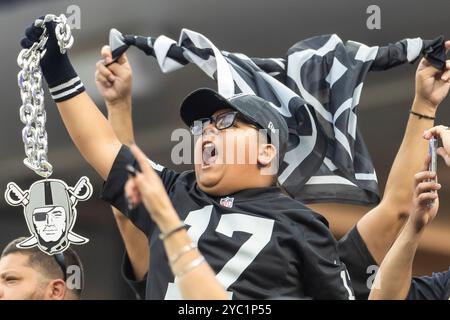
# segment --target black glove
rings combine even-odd
[[[67,100],[85,91],[84,86],[71,64],[67,54],[61,54],[55,33],[55,29],[56,23],[52,21],[45,24],[47,29],[48,36],[48,40],[45,47],[47,51],[40,62],[42,72],[50,90],[51,95],[55,102],[59,102]],[[33,43],[38,42],[43,30],[41,27],[36,27],[33,22],[33,25],[26,29],[25,34],[26,37],[21,40],[21,46],[27,49],[31,47]],[[38,19],[45,19],[42,17]]]

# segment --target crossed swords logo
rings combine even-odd
[[[81,177],[74,187],[69,187],[63,180],[51,179],[41,180],[37,181],[31,185],[29,190],[22,190],[16,183],[12,182],[8,183],[5,193],[5,198],[8,204],[12,206],[23,206],[25,219],[31,236],[19,244],[18,247],[24,249],[38,246],[44,252],[50,255],[62,252],[67,249],[70,243],[80,245],[88,242],[88,239],[77,234],[72,231],[76,220],[77,211],[75,207],[78,201],[86,201],[91,197],[93,189],[88,177]],[[66,226],[61,238],[55,243],[50,244],[44,240],[37,229],[32,216],[37,209],[55,208],[55,204],[61,206],[65,215],[63,219]]]

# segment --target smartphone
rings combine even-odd
[[[436,152],[438,147],[438,140],[434,137],[429,140],[429,154],[431,158],[431,160],[429,166],[429,171],[437,173],[437,154]],[[437,178],[433,179],[435,181],[436,179]]]
[[[434,137],[429,140],[429,154],[431,158],[431,159],[428,170],[431,172],[437,173],[437,155],[436,151],[438,147],[438,140]],[[436,175],[434,179],[429,179],[430,182],[437,182],[437,177]],[[430,207],[434,205],[434,200],[429,203]],[[434,193],[437,191],[433,190],[430,192]]]

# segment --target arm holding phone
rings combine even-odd
[[[436,177],[436,173],[425,171],[429,168],[430,162],[430,156],[427,160],[421,171],[415,175],[415,189],[413,199],[413,208],[404,228],[384,259],[377,273],[376,278],[369,297],[370,300],[389,300],[406,299],[411,286],[412,276],[412,265],[419,242],[424,230],[432,221],[435,217],[438,211],[439,203],[437,191],[441,188],[441,185],[433,181]]]

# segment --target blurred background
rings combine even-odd
[[[337,33],[344,41],[352,40],[371,45],[383,45],[410,37],[434,38],[439,35],[449,36],[447,28],[450,2],[439,0],[414,2],[403,0],[390,1],[342,0],[279,0],[275,1],[235,0],[220,1],[212,0],[81,0],[77,1],[47,0],[0,0],[0,72],[1,76],[0,97],[1,110],[0,121],[0,187],[4,189],[9,181],[14,181],[26,190],[38,177],[22,164],[24,154],[21,136],[22,125],[19,119],[20,98],[16,80],[18,69],[16,59],[20,50],[19,43],[25,28],[41,15],[66,13],[69,5],[78,5],[81,13],[81,30],[74,30],[75,44],[70,53],[71,59],[89,93],[105,112],[104,104],[95,87],[94,78],[95,65],[102,45],[107,44],[109,29],[114,27],[125,33],[153,36],[165,35],[176,40],[183,27],[205,34],[219,49],[244,53],[250,56],[271,57],[283,57],[289,47],[299,40],[322,34]],[[86,282],[85,299],[131,299],[135,297],[120,275],[120,265],[123,252],[123,246],[110,207],[99,199],[102,182],[82,158],[72,143],[51,100],[47,95],[47,130],[49,137],[49,158],[54,167],[53,177],[62,179],[73,186],[81,175],[88,175],[94,187],[94,194],[90,201],[78,203],[78,218],[74,231],[90,239],[88,244],[74,248],[80,255],[86,270]],[[173,169],[180,170],[188,168],[172,165],[170,158],[171,149],[177,143],[170,141],[172,130],[183,126],[178,115],[179,104],[186,94],[201,86],[214,87],[214,83],[195,66],[189,66],[171,74],[162,74],[155,60],[134,48],[128,52],[134,73],[133,106],[137,142],[153,160]],[[382,191],[393,160],[401,141],[414,93],[414,77],[416,65],[404,65],[388,71],[368,74],[359,108],[359,125],[372,156]],[[450,263],[450,170],[439,161],[439,177],[442,184],[440,214],[423,239],[415,265],[415,274],[426,274],[447,269]],[[0,200],[0,245],[1,249],[14,238],[29,235],[21,208],[9,208],[2,196]],[[338,238],[355,223],[362,213],[350,211],[331,220],[332,228]],[[366,25],[368,6],[374,4],[381,8],[381,30],[369,30]],[[450,124],[450,98],[439,107],[436,124]]]

